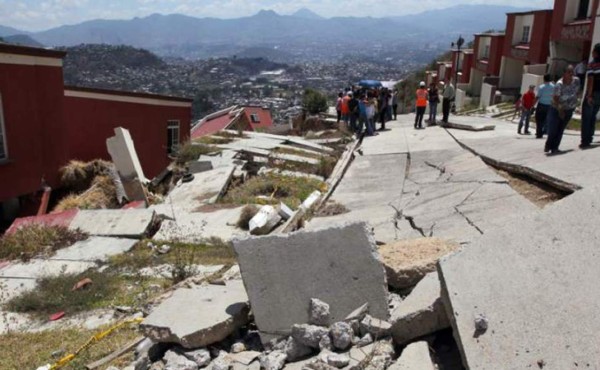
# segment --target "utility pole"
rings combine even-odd
[[[461,47],[462,47],[464,43],[464,39],[463,39],[461,34],[456,42],[457,43],[452,42],[451,46],[453,49],[456,44],[457,49],[457,53],[456,62],[455,67],[456,65],[455,72],[455,77],[454,82],[455,88],[457,88],[458,82],[458,71],[459,67],[460,55]]]

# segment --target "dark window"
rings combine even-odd
[[[522,36],[521,43],[528,44],[529,42],[530,30],[530,26],[524,26],[523,28],[523,32]]]
[[[576,19],[584,19],[588,18],[589,2],[589,0],[580,0]]]
[[[252,123],[260,123],[260,119],[258,115],[254,113],[250,115]]]
[[[180,122],[177,120],[169,120],[167,130],[167,153],[172,154],[176,152],[180,143],[179,139],[180,135]]]

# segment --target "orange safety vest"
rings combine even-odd
[[[416,91],[416,98],[417,96],[416,102],[416,106],[419,107],[426,107],[427,105],[427,90],[425,89],[421,89],[421,88]]]

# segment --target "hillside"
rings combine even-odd
[[[1,37],[6,43],[26,46],[35,47],[44,47],[44,45],[35,40],[31,37],[27,35],[19,34],[15,35]]]
[[[278,45],[287,53],[293,48],[307,51],[325,49],[333,45],[357,45],[356,50],[360,50],[361,45],[370,45],[375,42],[410,43],[445,45],[459,34],[467,35],[491,28],[504,29],[505,12],[523,10],[523,8],[487,5],[462,5],[446,9],[431,11],[408,16],[377,19],[373,18],[341,17],[323,18],[307,9],[302,9],[292,15],[281,15],[273,11],[262,11],[252,16],[233,19],[197,18],[179,14],[165,15],[154,14],[146,17],[127,20],[93,20],[74,25],[63,26],[40,32],[32,33],[32,37],[45,45],[54,46],[71,46],[86,43],[123,44],[149,49],[163,55],[183,56],[186,51],[213,46],[218,55],[220,50],[229,49],[229,56],[250,47],[270,47]]]

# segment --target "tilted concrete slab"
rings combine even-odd
[[[187,183],[178,184],[165,198],[164,203],[149,207],[158,213],[170,216],[175,208],[176,213],[196,211],[200,207],[206,204],[211,204],[216,202],[224,193],[231,180],[235,167],[233,164],[228,166],[220,167],[212,170],[194,174],[194,179]]]
[[[70,225],[70,229],[79,229],[91,235],[98,236],[112,236],[116,237],[141,238],[147,233],[155,218],[155,212],[149,209],[128,209],[126,210],[82,210],[77,213]]]
[[[482,120],[477,117],[451,115],[448,123],[442,126],[446,128],[464,130],[477,132],[494,130],[496,126],[494,122],[489,120]]]
[[[484,235],[471,246],[439,263],[439,269],[442,282],[442,295],[465,366],[469,369],[510,369],[543,368],[553,369],[600,368],[600,344],[598,335],[600,323],[597,319],[597,308],[600,304],[597,286],[600,257],[598,250],[599,236],[594,226],[600,222],[600,188],[592,187],[580,191],[531,216],[515,215],[514,220]],[[487,331],[476,330],[475,317],[484,317],[487,321]]]
[[[388,368],[390,370],[435,370],[437,369],[432,360],[429,350],[429,346],[427,342],[422,341],[411,344],[404,349],[399,359]]]
[[[111,137],[106,140],[107,149],[117,170],[119,176],[122,182],[127,198],[131,201],[148,201],[145,190],[142,184],[150,181],[145,177],[131,136],[129,130],[120,127],[114,128],[115,136]]]
[[[449,321],[441,299],[441,291],[439,278],[437,272],[432,272],[424,277],[413,290],[399,305],[392,313],[391,317],[392,327],[392,335],[396,343],[400,345],[404,345],[416,339],[450,327]]]
[[[183,210],[175,209],[172,210],[166,209],[166,216],[172,218],[163,220],[159,230],[153,237],[154,240],[167,241],[177,240],[190,243],[199,243],[205,241],[210,238],[215,237],[227,241],[236,236],[242,236],[249,233],[236,227],[243,206],[241,207],[218,209],[208,212],[194,212],[190,213]]]
[[[200,348],[221,341],[248,322],[249,307],[247,303],[248,299],[242,281],[228,281],[225,286],[213,285],[200,286],[190,289],[177,289],[172,296],[160,304],[141,324],[140,328],[146,336],[157,342],[179,343],[185,348]]]
[[[77,242],[73,245],[67,248],[59,250],[49,259],[52,260],[75,261],[88,261],[92,262],[99,261],[106,261],[109,257],[127,252],[134,247],[137,241],[133,239],[100,237],[91,237],[86,240]]]
[[[271,339],[290,334],[293,324],[308,323],[310,299],[316,298],[329,303],[332,323],[343,319],[360,305],[368,302],[371,316],[385,320],[388,316],[387,289],[383,267],[379,261],[374,239],[365,223],[356,224],[309,232],[302,231],[284,236],[272,236],[242,240],[233,240],[234,248],[237,255],[243,279],[246,286],[261,338],[265,342]]]
[[[301,163],[307,163],[313,165],[318,165],[320,161],[319,159],[304,156],[288,154],[280,153],[271,153],[269,157],[275,160],[280,160]]]

